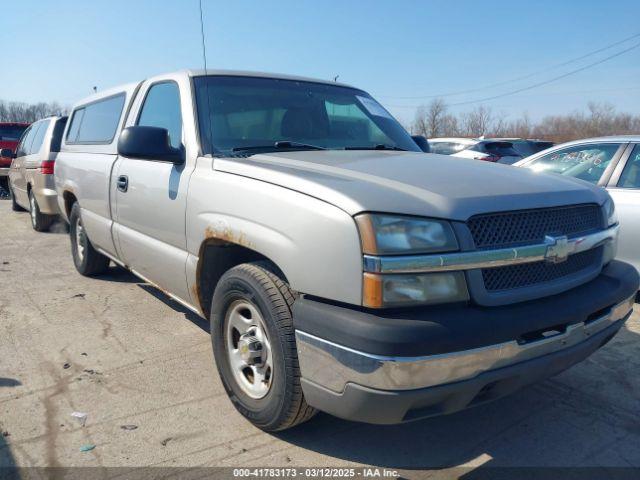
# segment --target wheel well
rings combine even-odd
[[[64,203],[65,207],[65,211],[67,218],[69,217],[71,210],[71,209],[73,205],[77,200],[75,196],[72,192],[66,191],[63,194]]]
[[[271,271],[286,281],[285,276],[275,263],[265,256],[251,249],[244,246],[215,239],[209,239],[201,246],[196,275],[196,284],[194,292],[203,313],[209,319],[213,294],[218,282],[224,273],[236,266],[244,263],[262,261],[266,263]]]

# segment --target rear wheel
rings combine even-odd
[[[72,255],[75,266],[79,273],[85,276],[93,276],[105,272],[109,265],[110,259],[103,255],[96,250],[91,243],[86,233],[82,220],[80,207],[78,203],[73,204],[69,218],[69,229],[71,244]]]
[[[237,265],[223,275],[215,289],[211,311],[211,333],[215,359],[224,388],[236,409],[253,424],[266,431],[276,431],[290,428],[311,418],[317,410],[308,406],[304,398],[300,383],[300,374],[291,311],[293,296],[287,284],[259,263]]]
[[[30,189],[28,193],[29,201],[29,207],[32,226],[35,231],[41,232],[48,231],[50,226],[53,222],[54,216],[42,214],[36,200],[35,196]]]

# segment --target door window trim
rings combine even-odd
[[[592,142],[577,143],[573,145],[560,146],[554,150],[535,157],[522,166],[528,168],[541,158],[549,155],[561,153],[566,150],[577,148],[587,148],[588,146],[607,145],[618,145],[618,148],[612,157],[611,160],[596,185],[602,187],[606,187],[609,183],[613,173],[617,166],[620,160],[626,152],[628,146],[628,142],[602,141],[594,141]]]
[[[640,143],[636,142],[630,142],[626,144],[626,149],[620,157],[615,169],[612,174],[606,186],[610,189],[613,189],[629,191],[634,190],[633,188],[629,188],[619,187],[618,184],[620,181],[623,172],[628,162],[635,147],[638,146],[640,147]]]
[[[139,107],[134,121],[132,126],[138,126],[148,96],[153,87],[163,84],[173,83],[177,87],[178,95],[178,99],[180,110],[181,132],[180,144],[184,149],[184,137],[185,133],[184,122],[184,117],[182,113],[182,94],[179,83],[172,79],[162,79],[164,80],[159,80],[152,83],[147,87]],[[164,160],[146,159],[144,161],[152,161],[166,163]]]

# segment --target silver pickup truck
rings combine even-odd
[[[487,402],[557,373],[582,360],[614,337],[631,313],[639,281],[636,269],[614,259],[619,225],[608,193],[579,181],[500,165],[422,153],[400,124],[366,92],[346,85],[296,77],[227,71],[187,71],[164,75],[96,94],[73,106],[54,173],[60,208],[69,222],[72,256],[81,275],[99,275],[114,261],[210,321],[214,355],[223,385],[238,411],[262,430],[281,430],[301,423],[320,410],[348,419],[374,423],[397,423],[450,412]]]

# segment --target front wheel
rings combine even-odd
[[[29,206],[31,221],[33,229],[39,232],[43,232],[48,231],[52,223],[53,223],[54,217],[49,215],[42,214],[38,205],[33,191],[29,190],[28,194],[29,202]]]
[[[82,219],[80,206],[77,202],[73,204],[69,218],[69,229],[71,244],[72,255],[75,266],[79,273],[85,276],[93,276],[105,272],[109,265],[110,260],[95,249],[91,243],[86,233]]]
[[[211,331],[215,360],[224,387],[235,408],[254,425],[266,431],[276,431],[290,428],[311,418],[317,412],[305,402],[300,383],[300,374],[291,311],[293,296],[287,284],[259,263],[237,265],[224,274],[216,287],[211,308]]]

